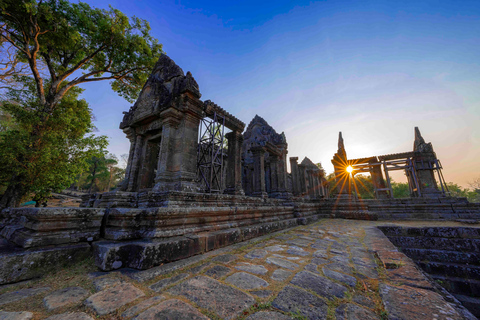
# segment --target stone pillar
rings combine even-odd
[[[277,194],[279,190],[279,160],[278,156],[271,154],[269,155],[270,163],[270,172],[271,192],[272,196],[276,196],[276,192]]]
[[[265,151],[264,147],[258,146],[256,147],[252,147],[251,150],[254,160],[254,175],[253,179],[254,185],[253,196],[265,198],[268,197],[265,186],[265,178],[264,157]]]
[[[384,182],[381,166],[379,165],[374,165],[370,167],[370,172],[372,180],[373,185],[376,190],[381,189],[386,189],[385,180]],[[380,199],[389,197],[389,193],[384,190],[380,190],[376,192],[376,197]],[[377,162],[376,159],[375,162]]]
[[[308,194],[311,197],[309,198],[314,198],[316,197],[315,190],[315,186],[313,176],[313,170],[311,169],[307,169],[306,172],[307,172],[308,182],[309,187]]]
[[[313,179],[315,192],[315,196],[316,198],[320,198],[321,197],[321,193],[319,180],[318,171],[313,171]]]
[[[130,178],[130,174],[132,165],[132,162],[135,150],[135,133],[133,129],[129,127],[128,128],[124,130],[130,142],[129,157],[128,156],[127,166],[125,170],[125,176],[124,180],[121,185],[120,188],[121,191],[126,191],[128,188],[128,183]]]
[[[307,175],[306,168],[304,165],[300,164],[299,166],[298,164],[299,174],[299,183],[300,189],[299,187],[300,193],[300,194],[305,195],[307,195],[308,189],[308,179]]]
[[[286,156],[287,152],[284,152],[279,158],[277,172],[278,170],[278,192],[282,193],[282,197],[287,196],[287,183]]]
[[[137,183],[139,170],[141,163],[143,154],[143,150],[144,138],[142,135],[137,135],[136,137],[133,157],[131,163],[130,173],[129,176],[127,190],[125,191],[133,192],[137,191]]]
[[[245,194],[242,188],[241,159],[241,147],[243,140],[243,135],[239,132],[233,131],[226,134],[225,136],[228,140],[228,160],[226,174],[226,188],[224,193],[228,194],[241,195]]]
[[[290,157],[290,161],[292,178],[292,184],[293,194],[296,196],[298,196],[301,192],[300,193],[299,174],[298,162],[298,157]]]
[[[171,108],[160,113],[163,119],[162,128],[162,136],[157,171],[156,184],[153,190],[159,192],[172,191],[198,192],[197,177],[197,170],[196,166],[197,158],[198,130],[201,116],[193,113],[181,113],[175,109]]]

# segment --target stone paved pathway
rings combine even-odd
[[[117,272],[108,274],[98,273],[93,274],[88,288],[72,286],[55,290],[32,283],[31,288],[15,289],[15,286],[0,288],[0,320],[21,319],[157,319],[247,319],[251,320],[300,319],[471,319],[468,312],[443,293],[414,265],[412,261],[397,250],[375,226],[383,222],[336,220],[323,220],[315,224],[299,227],[280,233],[218,250],[202,256],[141,272],[134,272],[128,277]],[[392,263],[400,267],[393,269],[384,268]],[[27,299],[34,301],[29,309]]]

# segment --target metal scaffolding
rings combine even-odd
[[[219,193],[223,191],[223,171],[224,145],[225,117],[214,112],[211,116],[203,118],[200,123],[197,160],[197,167],[201,188],[207,193]]]

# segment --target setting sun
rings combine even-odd
[[[352,166],[348,166],[346,169],[346,170],[348,173],[352,173],[353,171],[353,167]]]

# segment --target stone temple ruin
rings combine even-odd
[[[186,73],[167,56],[162,54],[135,103],[125,114],[120,126],[131,144],[124,182],[114,191],[84,197],[80,208],[19,208],[3,210],[0,217],[0,284],[16,282],[38,276],[51,269],[53,261],[73,263],[93,254],[98,269],[105,271],[126,268],[142,270],[284,229],[326,218],[398,220],[420,219],[427,220],[480,219],[480,204],[473,204],[464,199],[449,197],[441,171],[442,167],[430,143],[426,143],[416,127],[413,151],[358,159],[348,159],[341,134],[338,151],[333,158],[336,180],[336,190],[330,190],[323,169],[306,157],[298,164],[298,157],[290,157],[290,174],[287,170],[288,143],[284,133],[279,134],[263,119],[257,115],[246,128],[244,123],[210,100],[202,101],[198,85],[190,72]],[[393,199],[388,172],[392,170],[405,170],[413,198]],[[376,200],[357,199],[353,187],[354,173],[370,172],[374,184]],[[353,168],[353,175],[346,172],[348,165]]]

